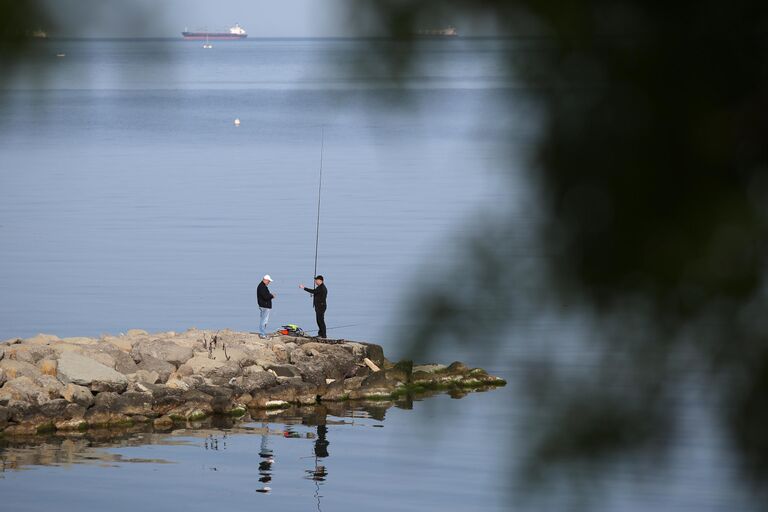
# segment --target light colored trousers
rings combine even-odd
[[[266,329],[270,314],[271,310],[270,308],[259,307],[260,313],[260,318],[259,331],[262,336],[266,336]]]

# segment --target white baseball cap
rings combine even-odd
[[[273,282],[273,280],[270,275],[269,276],[268,274],[263,277],[263,280],[266,280],[270,282]]]

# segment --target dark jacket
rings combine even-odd
[[[268,288],[266,284],[263,281],[259,283],[257,290],[257,298],[259,307],[271,309],[272,307],[272,295]]]
[[[327,287],[323,284],[321,284],[315,288],[304,288],[304,290],[313,295],[313,305],[315,309],[325,309],[327,306]]]

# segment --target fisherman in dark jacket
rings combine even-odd
[[[265,275],[259,284],[257,290],[257,299],[260,312],[259,334],[262,339],[267,339],[266,329],[272,306],[272,300],[276,296],[270,292],[268,286],[272,281],[271,275]]]
[[[325,312],[327,308],[327,289],[324,283],[324,279],[322,275],[315,276],[315,280],[316,288],[306,288],[302,283],[298,286],[313,295],[313,304],[316,314],[316,319],[319,330],[318,336],[321,338],[326,338],[326,326],[324,318]]]

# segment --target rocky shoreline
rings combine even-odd
[[[504,385],[505,381],[478,368],[471,369],[458,361],[449,365],[413,365],[411,361],[390,362],[379,345],[343,340],[322,340],[306,337],[276,336],[264,341],[255,334],[225,330],[216,332],[191,329],[182,333],[169,332],[153,334],[135,328],[120,336],[62,338],[43,334],[27,339],[13,339],[0,343],[0,436],[23,436],[57,432],[81,432],[91,429],[122,429],[140,426],[160,430],[213,418],[258,418],[273,410],[357,401],[386,403],[441,389],[456,392],[487,389]]]

